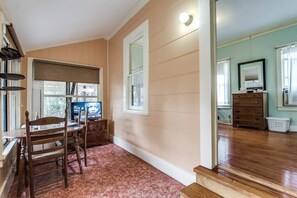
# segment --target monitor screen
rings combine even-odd
[[[95,101],[97,102],[72,102],[71,105],[71,119],[74,120],[76,119],[79,113],[80,107],[81,109],[81,111],[86,111],[87,108],[88,110],[88,120],[94,120],[102,118],[102,103],[99,101]]]

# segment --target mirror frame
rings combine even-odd
[[[238,89],[241,90],[251,90],[260,89],[265,90],[266,88],[265,71],[265,59],[260,59],[256,60],[239,63],[238,64]],[[259,78],[261,82],[257,83],[262,85],[259,86],[251,87],[246,88],[244,84],[242,86],[242,83],[240,83],[245,81],[241,78],[245,77],[241,75],[242,71],[249,67],[258,67],[258,71],[260,71],[260,73],[258,73],[258,78]]]

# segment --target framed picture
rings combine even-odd
[[[266,89],[265,78],[265,59],[257,59],[259,60],[255,60],[246,62],[238,63],[238,74],[239,90],[252,90],[259,89],[264,90]]]

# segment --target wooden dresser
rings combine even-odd
[[[100,119],[102,120],[88,121],[87,124],[87,147],[101,145],[99,144],[104,144],[108,143],[108,130],[107,132],[108,123],[107,119]]]
[[[265,130],[267,127],[267,123],[266,118],[268,115],[268,100],[267,93],[240,93],[236,94],[233,94],[233,127],[236,127],[243,126],[256,128],[261,130]]]

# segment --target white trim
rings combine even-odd
[[[119,146],[127,151],[132,154],[138,157],[156,168],[161,171],[180,182],[185,185],[188,185],[194,182],[196,177],[194,173],[190,173],[158,157],[152,154],[133,145],[115,136],[113,137],[114,143],[118,146]]]
[[[291,132],[297,132],[297,126],[295,125],[290,125],[289,130]]]
[[[149,31],[148,33],[149,27],[149,22],[150,21],[146,20],[133,31],[123,39],[123,62],[124,68],[123,77],[124,81],[123,86],[123,99],[124,105],[123,103],[125,113],[129,113],[141,115],[148,115],[149,113],[149,106],[148,108],[149,100],[149,94],[148,96],[149,84],[148,82],[149,80]],[[133,108],[130,107],[130,101],[129,97],[130,93],[128,77],[129,76],[130,50],[130,44],[136,40],[140,38],[141,37],[143,37],[143,85],[144,103],[143,107]]]
[[[129,13],[124,17],[123,17],[122,21],[117,25],[115,29],[110,33],[109,34],[106,39],[108,40],[114,36],[130,19],[136,15],[136,13],[142,9],[149,1],[150,0],[139,0],[134,7],[130,9],[127,13]]]

